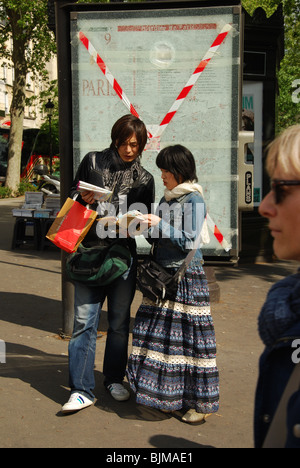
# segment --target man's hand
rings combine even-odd
[[[91,204],[95,203],[95,199],[94,192],[92,191],[85,191],[81,193],[81,195],[82,199],[88,204],[93,205]]]

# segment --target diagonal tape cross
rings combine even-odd
[[[148,134],[149,138],[155,138],[160,137],[167,127],[197,81],[226,38],[228,34],[232,29],[231,24],[226,24],[222,29],[201,61],[171,107],[163,119],[154,135]],[[78,35],[80,40],[109,82],[130,113],[141,119],[138,113],[126,95],[124,91],[118,82],[114,77],[107,66],[94,47],[91,42],[81,30]],[[208,225],[214,234],[214,235],[225,251],[229,251],[231,247],[208,214],[207,215]]]
[[[226,38],[228,34],[232,29],[231,24],[226,24],[218,35],[209,49],[174,102],[167,114],[163,119],[154,135],[148,135],[152,138],[161,136],[186,98],[193,87],[219,48]],[[79,33],[79,38],[93,59],[105,76],[124,104],[132,114],[139,118],[141,118],[136,110],[126,95],[124,91],[94,47],[90,40],[85,35],[81,30]]]

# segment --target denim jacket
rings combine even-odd
[[[193,192],[168,202],[163,197],[159,204],[156,214],[162,218],[159,224],[148,231],[148,242],[153,244],[153,254],[156,261],[165,268],[178,268],[191,250],[196,247],[196,239],[199,246],[199,238],[206,215],[206,207],[204,201],[199,192]],[[203,263],[203,257],[201,249],[197,247],[193,262]]]
[[[293,342],[300,339],[300,270],[298,273],[290,276],[273,285],[269,292],[265,303],[262,308],[259,318],[259,328],[260,336],[266,347],[260,358],[259,375],[256,392],[255,403],[255,419],[254,423],[255,447],[261,448],[283,393],[295,366],[292,357],[294,351]],[[286,448],[300,448],[300,438],[295,436],[293,430],[296,424],[300,424],[300,389],[289,399],[286,422],[287,432]]]

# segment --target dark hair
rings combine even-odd
[[[139,154],[141,155],[147,142],[147,132],[145,124],[138,118],[131,114],[127,114],[129,115],[125,115],[116,121],[112,128],[111,133],[111,141],[112,139],[111,147],[116,147],[118,148],[130,138],[135,133],[139,147]]]
[[[178,183],[182,183],[186,181],[198,181],[196,170],[196,166],[194,157],[192,153],[185,147],[181,145],[175,145],[167,147],[160,151],[157,157],[156,161],[156,165],[161,169],[167,170],[173,174],[175,178]]]

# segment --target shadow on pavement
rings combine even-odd
[[[239,279],[244,276],[253,277],[268,282],[272,282],[278,278],[276,277],[284,277],[296,272],[299,265],[295,262],[289,262],[288,264],[284,262],[277,261],[273,263],[259,264],[249,264],[241,265],[234,267],[228,267],[217,266],[215,269],[215,273],[217,281],[222,283],[230,280],[234,280]]]
[[[6,364],[1,364],[0,369],[0,377],[21,380],[35,389],[40,393],[58,404],[62,404],[69,396],[69,391],[62,387],[68,383],[68,357],[64,355],[49,354],[34,348],[10,342],[6,342]]]
[[[62,305],[60,301],[30,294],[22,293],[0,292],[0,302],[1,306],[0,315],[0,320],[15,324],[33,328],[34,329],[43,330],[52,333],[57,334],[62,326]]]
[[[201,445],[186,439],[167,435],[159,434],[161,435],[156,435],[151,437],[149,441],[153,447],[165,449],[170,448],[192,449],[207,448],[215,448],[211,446],[209,446]],[[185,461],[189,461],[188,459]]]

